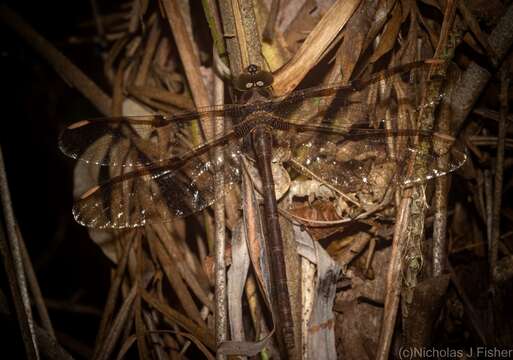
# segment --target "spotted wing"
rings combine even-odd
[[[459,168],[466,160],[464,146],[452,137],[433,132],[424,132],[416,130],[401,130],[391,131],[381,128],[370,128],[365,124],[354,124],[346,129],[342,127],[298,126],[291,124],[291,128],[295,128],[291,157],[293,161],[328,183],[346,193],[375,192],[391,185],[407,186],[447,174]]]
[[[201,210],[216,201],[214,174],[217,162],[213,160],[218,149],[222,149],[226,159],[224,169],[224,187],[226,191],[239,181],[238,152],[237,140],[228,121],[225,134],[203,142],[202,125],[211,123],[217,115],[236,116],[239,108],[235,106],[209,108],[199,112],[188,112],[170,117],[157,115],[104,118],[78,122],[68,127],[60,134],[59,145],[63,153],[86,164],[93,174],[94,182],[90,185],[101,184],[79,195],[73,210],[74,218],[83,225],[98,228],[123,228],[141,226],[151,221],[162,221],[177,216],[184,216]],[[209,120],[202,124],[203,119]]]
[[[438,79],[425,80],[429,66],[423,61],[400,66],[374,75],[369,78],[348,83],[316,87],[297,92],[278,100],[272,105],[274,116],[294,131],[293,159],[318,175],[323,179],[345,191],[358,191],[384,183],[395,183],[402,186],[424,181],[453,171],[463,164],[466,158],[463,146],[451,137],[431,131],[418,130],[423,122],[434,124],[436,107],[444,98],[444,94],[435,92],[429,96],[424,96],[426,88],[434,88]],[[376,173],[389,173],[385,179],[375,180]],[[414,170],[407,167],[412,157]]]
[[[151,222],[167,221],[177,216],[186,216],[201,210],[209,206],[218,199],[215,192],[216,180],[215,174],[216,168],[222,169],[224,176],[224,190],[227,191],[239,182],[239,141],[232,133],[183,155],[171,159],[165,163],[126,172],[127,168],[120,167],[120,174],[112,178],[107,182],[88,191],[77,200],[72,211],[76,221],[85,226],[97,228],[114,228],[121,229],[142,226]],[[223,161],[207,154],[213,154],[220,148],[225,156]]]

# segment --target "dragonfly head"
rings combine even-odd
[[[258,66],[254,64],[250,64],[245,70],[245,71],[236,77],[233,82],[235,88],[240,91],[247,91],[267,88],[271,86],[273,82],[273,76],[270,72],[263,70]]]

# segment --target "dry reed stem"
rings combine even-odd
[[[17,227],[13,209],[3,155],[2,147],[0,145],[0,194],[3,217],[6,224],[0,224],[0,253],[7,277],[11,294],[22,336],[27,358],[32,359],[39,359],[40,357],[31,305],[27,287],[27,283],[23,261],[21,239],[17,233]],[[5,228],[8,236],[5,236],[4,228]]]
[[[447,259],[447,244],[446,239],[447,217],[447,203],[448,181],[447,176],[443,176],[436,179],[435,200],[435,221],[433,227],[433,242],[432,251],[433,255],[432,264],[432,274],[434,277],[442,275]],[[434,57],[444,59],[448,61],[454,57],[455,49],[458,44],[456,40],[450,41],[450,35],[461,41],[463,37],[457,35],[463,32],[463,28],[456,19],[456,4],[453,0],[446,3],[439,44],[438,42]],[[450,134],[450,116],[451,107],[448,101],[444,99],[438,123],[438,130],[443,133]],[[455,79],[446,87],[446,92],[450,99],[455,84]],[[437,69],[437,74],[446,76],[447,66]],[[446,165],[448,161],[447,155],[437,161],[442,166]]]
[[[444,272],[447,261],[447,251],[448,247],[446,234],[447,230],[447,220],[448,215],[447,210],[449,181],[448,176],[443,176],[435,179],[434,211],[435,210],[433,229],[433,239],[432,252],[433,256],[432,263],[433,263],[432,276],[435,277],[441,276]],[[450,106],[449,102],[443,102],[440,113],[438,131],[446,134],[450,133],[449,125],[450,117]],[[438,160],[438,164],[443,167],[447,165],[448,159],[447,155]],[[455,85],[455,80],[450,83]]]
[[[251,64],[255,64],[265,68],[262,53],[259,32],[253,7],[253,2],[248,0],[232,0],[229,9],[222,9],[223,20],[231,13],[233,17],[233,27],[235,31],[234,45],[238,50],[237,54],[240,54],[240,65],[238,56],[229,53],[232,70],[232,74],[238,74],[242,69],[238,68],[234,68],[236,65],[245,68]],[[293,330],[281,325],[279,319],[286,316],[282,314],[287,314],[288,318],[280,319],[292,326],[290,299],[288,295],[283,296],[278,292],[278,296],[280,296],[283,307],[279,309],[275,307],[275,303],[272,304],[273,308],[273,313],[277,316],[275,324],[278,334],[282,333],[286,335],[292,333],[293,335]],[[285,344],[282,337],[276,337],[281,353],[290,358],[295,358],[293,338],[291,343]],[[272,256],[269,252],[267,256]],[[232,64],[232,57],[234,61]]]
[[[498,252],[500,237],[501,212],[502,206],[504,163],[505,149],[506,127],[506,117],[508,113],[508,94],[509,80],[506,66],[500,71],[500,92],[499,96],[500,104],[500,116],[495,164],[495,171],[492,218],[491,239],[489,253],[489,268],[490,274],[489,278],[492,289],[496,281],[496,271]]]
[[[142,245],[142,238],[138,238],[135,245],[135,256],[137,260],[136,267],[135,284],[137,292],[134,302],[135,324],[135,330],[137,341],[137,348],[140,359],[150,359],[151,357],[146,340],[146,329],[142,320],[143,315],[142,300],[140,292],[145,287],[143,279],[144,273],[144,263]]]
[[[107,327],[113,316],[114,309],[116,305],[117,296],[120,291],[120,289],[125,271],[127,267],[130,252],[136,236],[140,236],[137,230],[133,231],[133,236],[127,243],[120,256],[118,265],[115,271],[107,297],[106,303],[103,312],[96,338],[93,358],[97,357],[100,350],[107,335]]]
[[[210,30],[214,44],[214,50],[219,56],[222,61],[225,62],[227,61],[226,49],[223,36],[223,32],[220,18],[219,18],[217,6],[216,1],[212,0],[202,0],[202,3],[205,14]]]
[[[185,316],[170,307],[166,304],[157,300],[157,299],[145,290],[142,290],[142,297],[148,305],[156,310],[163,315],[164,320],[170,324],[178,325],[192,334],[210,349],[214,352],[216,348],[215,339],[210,330],[198,325]]]
[[[273,86],[273,91],[276,96],[286,95],[293,90],[311,69],[314,66],[321,60],[327,50],[349,19],[360,3],[360,0],[354,0],[346,1],[340,0],[335,3],[311,32],[300,48],[289,61],[286,66],[279,70],[275,75]]]
[[[422,192],[418,185],[413,189],[406,189],[397,211],[390,263],[387,275],[384,314],[380,332],[377,355],[377,359],[388,359],[395,327],[397,313],[401,293],[403,300],[403,310],[407,308],[418,276],[420,271],[411,270],[414,279],[412,284],[408,283],[403,288],[403,280],[402,275],[412,264],[404,262],[407,254],[412,260],[422,256],[419,251],[424,234],[425,208],[424,201],[419,197]],[[427,85],[427,92],[422,102],[430,106],[422,106],[422,110],[417,119],[417,125],[420,129],[429,130],[433,128],[434,117],[433,116],[434,110],[433,106],[437,104],[436,100],[441,89],[441,81],[429,81]],[[455,11],[455,3],[449,1],[445,10],[444,21],[442,27],[442,33],[439,39],[435,53],[435,59],[446,47],[449,31],[453,23]],[[423,163],[413,169],[414,157],[409,160],[409,173],[414,171],[422,173],[427,165]],[[419,150],[421,154],[426,152],[428,144],[419,143]],[[435,71],[439,74],[445,74],[446,66],[438,66]],[[430,79],[432,70],[427,78]]]
[[[196,107],[206,107],[210,105],[208,93],[200,72],[200,61],[198,56],[194,51],[194,47],[188,33],[182,13],[175,0],[161,0],[176,44],[178,48],[179,53]],[[202,118],[201,121],[203,133],[207,139],[212,139],[211,127],[209,123],[212,120],[208,118]]]
[[[102,345],[96,353],[93,359],[96,360],[105,360],[110,359],[115,346],[119,339],[123,331],[132,311],[135,299],[137,295],[138,286],[134,284],[129,293],[124,299],[123,303],[118,313],[114,319],[107,335]]]
[[[383,318],[381,326],[378,347],[376,354],[376,360],[388,360],[392,342],[401,293],[403,252],[405,248],[406,237],[409,235],[407,230],[409,221],[412,201],[411,192],[407,189],[398,208],[394,229],[394,234],[392,242],[392,249],[389,266],[387,271],[385,300],[383,312]]]
[[[123,116],[123,103],[125,98],[124,93],[124,75],[127,65],[128,59],[123,59],[120,63],[116,72],[114,79],[113,88],[113,92],[111,110],[112,116]]]
[[[16,226],[17,237],[19,238],[21,253],[23,260],[24,267],[27,277],[28,284],[29,284],[34,304],[38,312],[42,326],[52,340],[56,341],[55,331],[54,331],[42,293],[29,255],[25,245],[25,242],[21,234],[21,232],[18,226]]]
[[[216,166],[215,181],[215,196],[218,200],[214,205],[215,231],[215,248],[214,252],[215,256],[215,334],[217,347],[226,340],[228,332],[228,325],[226,279],[226,265],[225,261],[226,243],[225,218],[225,209],[223,196],[224,188],[224,178],[223,174],[224,168],[224,151],[221,147],[215,148],[214,158],[215,164],[221,164]],[[214,95],[215,99],[215,105],[222,105],[224,102],[224,84],[221,79],[216,77],[214,81],[215,87]],[[214,127],[213,131],[216,138],[224,135],[224,118],[219,117],[214,120]],[[218,359],[223,359],[223,356],[218,356]]]
[[[151,28],[146,44],[143,54],[142,60],[140,65],[136,76],[134,81],[134,85],[139,86],[146,84],[150,67],[152,64],[157,47],[161,32],[160,24],[156,20]]]
[[[154,248],[154,252],[157,256],[170,285],[176,294],[180,303],[183,307],[185,314],[199,324],[204,324],[199,311],[195,304],[191,295],[182,277],[183,276],[175,276],[180,273],[177,264],[174,262],[177,260],[172,258],[165,247],[166,242],[166,238],[161,238],[162,235],[158,235],[153,240],[149,242],[150,246]]]
[[[169,92],[164,90],[160,88],[149,86],[148,85],[144,86],[128,85],[127,90],[131,95],[142,97],[146,97],[150,99],[159,101],[165,104],[168,104],[172,106],[175,106],[180,109],[193,111],[194,105],[192,101],[187,97],[182,95]],[[173,111],[169,113],[173,113]]]

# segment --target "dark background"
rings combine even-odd
[[[60,153],[57,142],[60,129],[75,121],[102,115],[78,92],[69,86],[57,74],[28,44],[0,22],[0,56],[1,104],[0,141],[5,161],[15,215],[32,260],[43,295],[48,302],[50,315],[60,343],[77,358],[89,358],[109,284],[111,264],[88,236],[86,229],[75,223],[71,215],[72,199],[72,175],[74,162]],[[101,45],[93,42],[75,43],[70,40],[89,38],[95,33],[94,27],[82,25],[92,19],[91,2],[86,0],[72,1],[8,1],[7,4],[38,32],[55,46],[108,93],[109,88],[103,78]],[[24,351],[3,268],[0,272],[0,290],[5,294],[10,306],[11,316],[0,315],[0,358],[24,358]],[[465,252],[454,259],[457,264],[469,264],[469,270],[462,277],[477,290],[476,279],[484,279],[487,268],[483,261],[477,266]],[[444,323],[439,326],[439,342],[460,344],[475,341],[464,328],[472,328],[472,324],[462,324],[457,339],[448,338],[443,330]],[[112,1],[98,1],[102,12],[108,13],[118,2]],[[496,318],[510,324],[511,312],[505,312]],[[495,303],[498,309],[512,309],[505,301]],[[498,108],[495,102],[491,108]]]
[[[76,348],[77,352],[72,354],[80,358],[92,346],[99,321],[108,286],[110,264],[98,248],[88,237],[86,229],[75,223],[71,215],[72,199],[72,174],[74,162],[61,154],[57,146],[57,140],[60,128],[74,121],[100,115],[84,97],[60,78],[54,70],[17,35],[0,22],[0,70],[2,107],[1,112],[0,137],[15,215],[33,263],[43,295],[49,302],[49,312],[60,341],[69,349]],[[28,1],[8,1],[7,5],[21,16],[41,35],[51,42],[75,64],[102,86],[100,45],[90,43],[70,44],[69,37],[90,34],[94,29],[79,25],[91,19],[92,12],[89,1],[58,1],[46,2]],[[0,332],[3,354],[10,354],[10,358],[24,358],[24,352],[4,271],[1,270],[0,285],[10,305],[11,317],[0,316]],[[89,311],[77,311],[80,306],[86,306]],[[107,6],[108,2],[101,1],[101,6]]]

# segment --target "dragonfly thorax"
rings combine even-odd
[[[238,124],[234,126],[234,131],[238,136],[242,138],[251,133],[257,128],[266,127],[270,132],[273,129],[281,129],[285,130],[287,125],[278,119],[271,113],[267,111],[261,110],[260,111],[256,111],[246,116],[243,121]]]

